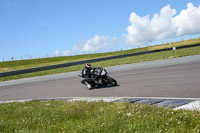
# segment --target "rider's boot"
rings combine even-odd
[[[93,88],[92,87],[89,83],[85,81],[84,84],[86,85],[89,90]]]
[[[86,85],[89,90],[93,88],[92,87],[90,84],[88,84]]]

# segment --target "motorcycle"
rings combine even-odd
[[[113,78],[109,76],[107,71],[103,68],[101,67],[96,67],[98,68],[93,68],[91,71],[91,76],[92,78],[97,76],[98,78],[95,80],[85,79],[89,85],[91,85],[92,88],[96,88],[109,87],[117,86],[117,81]],[[82,76],[80,72],[79,76],[82,77]]]

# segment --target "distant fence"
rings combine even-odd
[[[155,50],[139,52],[127,54],[121,55],[112,56],[108,57],[104,57],[95,59],[86,60],[73,62],[60,64],[47,66],[41,67],[32,68],[26,69],[21,70],[11,71],[0,73],[0,77],[4,77],[17,75],[29,73],[36,72],[40,71],[53,69],[67,67],[71,66],[78,65],[90,62],[90,63],[102,61],[114,59],[127,57],[140,55],[153,53],[158,52],[173,50],[175,49],[173,48],[167,48],[163,49]],[[176,49],[180,49],[193,47],[200,46],[200,44],[193,44],[195,45],[191,45],[176,47]]]

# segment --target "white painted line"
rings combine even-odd
[[[101,101],[101,100],[105,102],[112,102],[123,98],[119,97],[56,97],[54,98],[44,98],[28,99],[18,100],[14,100],[0,101],[0,103],[7,103],[20,102],[24,102],[36,100],[59,100],[74,101],[81,101],[96,102]]]
[[[73,98],[66,101],[81,101],[94,102],[102,101],[107,102],[112,102],[123,98],[115,97],[117,98],[110,97],[112,98],[104,97],[81,97],[79,98]]]
[[[200,101],[193,101],[193,102],[186,104],[185,105],[174,108],[174,110],[184,109],[187,110],[200,110]]]
[[[97,102],[103,99],[97,98],[90,99],[88,98],[73,98],[68,100],[66,100],[71,102],[76,101],[86,101],[93,102]]]
[[[103,101],[106,102],[111,102],[122,99],[120,98],[104,98]]]
[[[12,100],[4,101],[0,101],[0,103],[7,103],[20,102],[26,102],[34,100],[35,99],[27,99],[23,100]]]
[[[120,98],[130,98],[130,99],[163,99],[163,100],[194,100],[194,101],[200,101],[200,98],[174,98],[174,97],[120,97]],[[119,97],[118,97],[119,98]]]

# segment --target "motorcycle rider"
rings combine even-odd
[[[86,85],[88,89],[92,89],[92,86],[88,83],[91,82],[96,82],[96,84],[100,83],[101,85],[102,81],[100,78],[102,76],[98,74],[104,69],[100,67],[92,68],[92,65],[90,63],[86,63],[85,65],[85,69],[84,67],[82,71],[79,75],[80,77],[85,78],[80,82]],[[97,73],[97,74],[95,73],[96,71]]]
[[[80,77],[85,78],[80,82],[86,85],[88,89],[92,89],[92,87],[89,83],[89,82],[94,80],[92,77],[92,70],[93,72],[92,67],[90,63],[86,63],[85,65],[85,69],[84,67],[82,71],[79,75]]]

